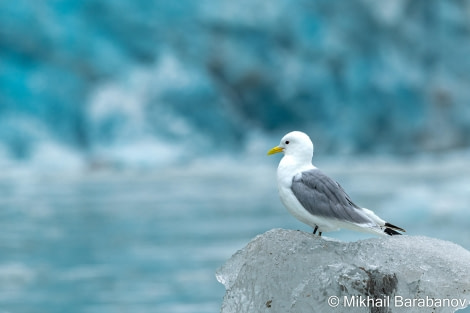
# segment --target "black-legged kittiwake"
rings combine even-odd
[[[280,144],[268,151],[268,155],[283,152],[284,156],[280,161],[277,171],[277,181],[281,200],[290,213],[299,220],[314,228],[314,235],[318,229],[320,237],[323,232],[337,230],[341,228],[345,228],[363,232],[385,235],[400,235],[399,231],[404,232],[405,230],[384,221],[369,209],[359,207],[354,203],[339,184],[326,175],[312,164],[313,144],[309,137],[304,132],[294,131],[285,135],[281,140]]]

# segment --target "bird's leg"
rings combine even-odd
[[[319,236],[322,236],[322,232],[319,232]]]
[[[315,226],[314,231],[313,229],[313,234],[317,234],[316,233],[318,229],[318,226]]]

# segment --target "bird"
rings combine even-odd
[[[277,181],[279,193],[282,202],[289,212],[297,219],[313,228],[314,236],[318,230],[319,237],[324,232],[335,231],[342,228],[379,235],[403,235],[399,232],[405,232],[404,229],[389,223],[380,218],[372,211],[366,208],[362,208],[355,204],[339,183],[328,176],[312,164],[314,146],[309,136],[301,131],[292,131],[285,135],[281,140],[279,145],[269,150],[267,154],[272,155],[278,153],[284,153],[277,169]]]

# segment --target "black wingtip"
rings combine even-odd
[[[398,235],[402,235],[402,234],[390,228],[385,228],[384,233],[385,233],[390,236]]]
[[[385,227],[389,228],[393,230],[404,232],[406,232],[406,230],[404,230],[404,229],[389,223],[385,223]]]

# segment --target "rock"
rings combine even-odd
[[[221,311],[223,313],[264,312],[295,313],[331,312],[453,312],[468,305],[470,301],[470,252],[453,243],[436,239],[418,236],[399,236],[367,239],[355,242],[343,242],[298,231],[274,229],[255,238],[244,248],[231,257],[216,273],[217,280],[225,285],[226,291]]]

